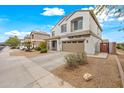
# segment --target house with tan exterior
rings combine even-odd
[[[38,46],[41,41],[45,42],[44,41],[46,40],[43,40],[50,37],[50,35],[48,33],[39,31],[32,31],[30,34],[30,40],[32,44],[33,49],[34,48]]]
[[[61,19],[52,29],[51,37],[47,39],[45,40],[47,40],[50,47],[48,48],[51,50],[61,51],[74,52],[81,52],[85,51],[88,54],[94,54],[98,52],[100,52],[100,42],[102,42],[101,33],[102,33],[102,29],[94,13],[90,10],[78,10]]]
[[[44,39],[51,37],[50,36],[48,33],[39,31],[32,31],[30,34],[25,36],[24,39],[21,40],[20,49],[24,49],[25,48],[24,43],[25,42],[31,42],[32,48],[36,48],[39,44],[39,43],[43,41],[44,42],[46,41]]]

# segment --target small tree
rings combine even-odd
[[[17,36],[13,36],[15,37],[11,37],[5,41],[5,44],[9,46],[14,49],[14,48],[18,48],[17,47],[20,43],[20,41]]]
[[[31,51],[31,42],[29,41],[25,41],[27,42],[24,42],[25,47],[27,48],[26,51]]]

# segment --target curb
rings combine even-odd
[[[124,74],[121,63],[120,62],[116,54],[115,56],[116,60],[118,67],[118,68],[120,75],[122,83],[123,89],[124,87]]]

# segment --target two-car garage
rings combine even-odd
[[[84,40],[70,40],[66,41],[62,41],[62,51],[73,52],[78,52],[79,53],[84,51]]]

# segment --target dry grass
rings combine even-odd
[[[12,52],[11,51],[10,56],[24,56],[30,58],[30,57],[34,57],[40,55],[44,55],[48,53],[41,53],[38,51],[30,51],[32,52],[20,50],[17,50]]]
[[[83,88],[81,87],[86,88],[84,87],[89,88],[99,88],[97,87],[104,88],[115,88],[122,87],[122,84],[120,79],[118,70],[116,62],[114,55],[109,55],[108,59],[102,59],[92,58],[88,58],[88,64],[83,65],[78,68],[74,70],[72,70],[66,69],[64,65],[52,71],[53,74],[56,75],[66,81],[73,85],[74,87]],[[87,82],[83,79],[83,75],[88,72],[92,74],[93,75],[93,79]]]

